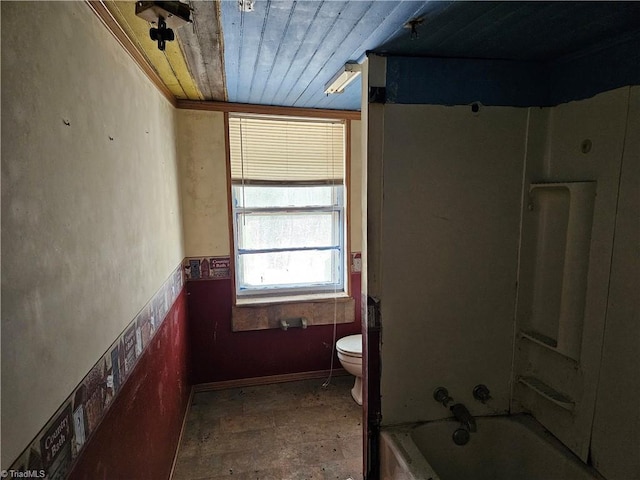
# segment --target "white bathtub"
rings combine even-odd
[[[455,445],[451,436],[460,423],[451,419],[386,429],[381,434],[381,480],[584,480],[603,479],[595,470],[585,465],[562,444],[531,417],[526,415],[493,417],[476,417],[477,432],[471,434],[470,442],[463,446]]]

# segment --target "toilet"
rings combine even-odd
[[[354,385],[351,391],[351,395],[358,405],[362,405],[362,334],[357,334],[344,337],[338,340],[336,344],[337,355],[344,369],[348,372],[356,377]]]

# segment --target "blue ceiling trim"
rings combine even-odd
[[[551,76],[555,79],[551,100],[552,104],[557,104],[591,97],[599,93],[623,86],[630,85],[640,85],[640,32],[633,38],[629,38],[625,42],[602,49],[597,50],[587,55],[571,58],[566,61],[558,61],[553,63]]]
[[[386,99],[387,103],[411,104],[465,105],[477,102],[486,105],[530,106],[544,103],[546,97],[544,77],[537,63],[501,60],[459,59],[411,57],[392,57],[387,57],[387,70]]]
[[[495,60],[444,58],[404,57],[388,56],[387,64],[386,102],[404,104],[463,105],[479,102],[484,105],[525,107],[536,106],[550,106],[591,97],[599,93],[628,85],[640,85],[640,33],[620,43],[580,56],[573,56],[567,59],[548,62],[527,62],[512,60]]]

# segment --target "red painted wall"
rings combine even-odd
[[[310,326],[306,329],[291,329],[284,331],[275,329],[243,332],[231,332],[232,283],[230,279],[187,281],[189,317],[189,335],[192,363],[191,380],[193,384],[301,372],[330,369],[333,338],[333,325]],[[337,338],[352,334],[361,333],[361,273],[351,275],[352,296],[356,301],[355,323],[337,325]],[[334,367],[341,368],[338,358],[334,355]]]
[[[148,348],[144,352],[97,429],[89,440],[73,468],[69,479],[106,480],[132,479],[145,480],[157,480],[168,479],[178,442],[183,419],[189,398],[188,367],[187,304],[185,290],[183,289]]]

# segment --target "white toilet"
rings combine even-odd
[[[362,405],[362,334],[357,334],[344,337],[338,340],[336,344],[337,355],[341,363],[345,370],[356,377],[354,385],[351,391],[351,395],[358,405]]]

